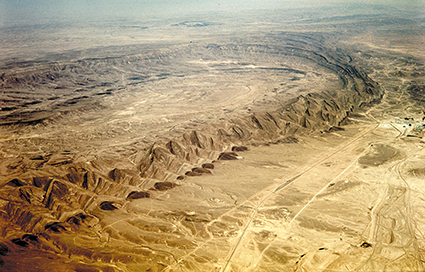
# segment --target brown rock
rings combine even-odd
[[[200,176],[203,174],[191,171],[189,171],[184,174],[187,176]]]
[[[78,170],[78,169],[74,167],[70,167],[69,169],[69,173],[67,174],[66,175],[67,179],[72,183],[76,184],[80,184],[83,177],[84,173],[85,170]]]
[[[247,151],[248,149],[247,147],[243,146],[233,146],[232,149],[232,151],[242,152],[243,151]]]
[[[67,229],[63,226],[62,226],[60,222],[56,222],[48,224],[45,226],[45,230],[49,230],[54,232],[57,233],[61,233],[59,232],[64,231]]]
[[[14,187],[20,187],[25,185],[26,184],[21,181],[22,180],[17,179],[13,179],[6,184],[7,185]]]
[[[337,126],[333,126],[329,128],[328,131],[329,132],[342,131],[346,130],[344,128]]]
[[[36,234],[25,234],[22,236],[22,240],[27,241],[36,241],[34,242],[38,241],[38,235]]]
[[[171,189],[177,186],[177,184],[169,182],[158,182],[154,184],[154,189],[156,190],[163,191]]]
[[[5,245],[4,244],[0,244],[0,255],[4,256],[9,252],[9,248]]]
[[[80,213],[76,215],[68,218],[66,221],[67,222],[71,224],[78,225],[79,225],[83,222],[88,218],[91,218],[91,216],[86,215],[82,213]]]
[[[177,156],[183,158],[185,157],[185,153],[182,147],[175,141],[171,141],[166,144],[167,149],[172,153],[172,154]]]
[[[68,218],[66,222],[70,223],[68,224],[80,225],[81,223],[79,219],[73,216],[69,218]]]
[[[219,155],[218,160],[236,160],[238,155],[234,152],[223,152]]]
[[[193,167],[192,172],[202,174],[212,174],[210,170],[203,168],[194,168]]]
[[[31,204],[31,196],[29,192],[25,190],[22,190],[20,187],[19,190],[19,197],[24,200]]]
[[[29,244],[28,242],[24,241],[20,238],[14,238],[16,239],[12,239],[11,242],[19,246],[23,247],[27,247]]]
[[[146,198],[150,198],[150,194],[148,192],[138,191],[134,191],[130,193],[127,197],[127,199],[135,199]]]
[[[360,247],[364,248],[368,248],[373,246],[371,244],[367,242],[363,242],[360,246]]]
[[[100,209],[105,210],[111,211],[114,210],[118,209],[117,207],[113,205],[113,202],[109,201],[105,201],[100,204]]]
[[[214,169],[214,164],[210,163],[206,163],[202,165],[202,168],[210,169]]]
[[[37,188],[41,188],[43,187],[47,184],[49,183],[50,179],[49,177],[33,177],[33,182],[34,186],[39,187]]]

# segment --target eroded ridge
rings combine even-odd
[[[132,163],[119,165],[108,159],[65,150],[20,157],[4,167],[5,178],[1,181],[4,243],[0,245],[6,251],[10,248],[18,248],[32,254],[40,250],[47,256],[54,254],[66,255],[74,268],[90,266],[112,270],[135,271],[170,268],[186,270],[199,270],[204,262],[209,262],[208,266],[222,262],[231,248],[226,239],[237,236],[245,222],[227,211],[233,208],[245,216],[252,212],[252,207],[257,200],[253,197],[242,205],[237,195],[217,186],[205,187],[196,183],[192,177],[205,177],[214,173],[215,163],[238,159],[248,147],[260,144],[296,144],[300,135],[316,132],[331,133],[340,131],[351,115],[380,101],[384,93],[382,88],[358,68],[350,64],[351,57],[324,42],[316,35],[281,33],[268,36],[249,45],[229,44],[209,44],[196,47],[180,47],[146,56],[121,57],[114,59],[87,59],[68,64],[43,64],[41,69],[25,69],[24,64],[14,70],[24,70],[1,75],[2,88],[17,90],[31,86],[35,88],[53,88],[67,97],[66,93],[78,85],[86,86],[77,92],[87,94],[65,100],[40,98],[41,103],[14,101],[9,108],[3,108],[3,126],[15,129],[23,125],[46,126],[62,121],[58,114],[73,107],[80,112],[84,107],[95,104],[102,108],[107,107],[101,99],[91,101],[92,97],[113,96],[116,90],[134,85],[140,86],[150,81],[157,82],[178,76],[179,71],[167,64],[182,55],[176,62],[187,63],[188,56],[201,55],[204,62],[210,58],[208,67],[238,74],[247,69],[278,73],[287,72],[302,76],[304,71],[286,66],[262,66],[259,59],[264,51],[276,60],[300,60],[310,63],[335,76],[338,88],[309,92],[295,97],[290,101],[284,101],[277,90],[269,110],[265,110],[266,101],[257,105],[254,111],[192,128],[182,129],[171,137],[165,136],[142,149],[132,149]],[[153,61],[166,67],[171,71],[155,74],[155,69],[143,70],[142,66]],[[106,81],[100,85],[111,89],[103,93],[96,86],[88,88],[89,74],[96,78],[95,82]],[[227,54],[238,57],[232,63],[215,62],[210,59]],[[271,216],[287,217],[287,210],[278,208]],[[191,66],[187,75],[198,75],[200,71]],[[114,73],[106,75],[106,67],[113,67]],[[212,251],[208,251],[207,245],[217,247]],[[32,105],[37,105],[41,109],[31,110]],[[56,262],[62,262],[62,257],[55,257]],[[50,106],[49,110],[43,109],[43,104]],[[187,208],[198,207],[194,212]],[[5,139],[10,143],[15,139]]]

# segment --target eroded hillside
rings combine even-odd
[[[385,242],[378,238],[387,228],[374,220],[387,220],[384,208],[386,201],[397,210],[397,196],[407,196],[406,189],[394,181],[394,186],[381,193],[379,205],[368,209],[378,217],[359,217],[380,187],[364,181],[377,172],[369,169],[413,158],[407,154],[419,144],[422,112],[413,108],[421,106],[422,60],[359,43],[354,44],[340,43],[328,32],[278,32],[250,35],[196,43],[135,47],[114,56],[59,58],[54,61],[45,59],[6,63],[2,69],[0,84],[2,92],[0,141],[2,158],[0,164],[1,225],[0,267],[6,271],[44,271],[53,268],[59,271],[288,271],[308,271],[319,264],[329,268],[352,264],[354,258],[380,255],[370,249]],[[356,209],[341,208],[343,219],[332,219],[342,198],[328,205],[326,197],[352,194],[347,199],[367,198],[366,204],[358,200]],[[414,240],[411,227],[406,232],[401,225],[411,224],[410,219],[393,218],[389,244],[404,235]],[[414,178],[422,176],[420,161],[405,171]],[[387,142],[387,137],[406,140],[410,134],[418,141],[404,144]],[[354,166],[363,180],[351,177],[344,180],[339,179],[351,173]],[[391,173],[402,175],[401,164],[395,164]],[[314,207],[320,211],[303,212],[315,199]],[[414,268],[420,256],[405,261]],[[388,71],[378,65],[394,65]],[[367,261],[358,270],[369,268]],[[416,254],[421,254],[415,239]],[[330,242],[334,235],[340,242]],[[408,245],[396,250],[410,250]],[[395,124],[388,120],[400,117]],[[361,188],[360,194],[351,188]]]

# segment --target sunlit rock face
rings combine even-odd
[[[71,20],[64,24],[50,18],[51,22],[5,24],[0,30],[7,41],[0,46],[9,55],[0,57],[0,221],[0,271],[271,271],[356,270],[420,271],[422,267],[423,238],[422,201],[424,111],[423,107],[424,57],[417,40],[423,39],[420,15],[409,19],[401,12],[395,15],[383,7],[369,6],[368,12],[350,7],[310,8],[304,9],[251,10],[247,13],[223,13],[219,8],[207,15],[173,15],[166,18],[139,18],[134,12],[125,19]]]

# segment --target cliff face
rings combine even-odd
[[[88,161],[70,159],[68,150],[52,154],[21,159],[15,166],[24,173],[26,168],[35,168],[40,170],[5,180],[0,189],[3,197],[1,202],[2,222],[10,226],[3,229],[4,237],[13,243],[3,245],[42,250],[47,252],[71,254],[94,260],[145,264],[148,269],[150,263],[167,258],[171,253],[166,250],[153,253],[155,249],[150,248],[150,244],[160,244],[163,237],[158,237],[155,230],[139,236],[109,228],[107,236],[103,230],[111,223],[111,211],[127,213],[125,208],[133,199],[148,199],[157,194],[185,184],[186,176],[210,175],[215,160],[230,160],[238,158],[238,153],[247,150],[246,146],[262,143],[280,143],[297,142],[297,135],[317,131],[327,132],[339,129],[350,114],[380,101],[384,91],[362,71],[351,65],[349,57],[332,48],[325,48],[323,43],[314,39],[309,40],[307,36],[300,36],[298,41],[290,38],[285,45],[268,48],[267,54],[281,54],[315,63],[339,78],[342,88],[337,90],[325,90],[298,96],[290,101],[281,101],[283,106],[273,107],[266,111],[257,111],[238,118],[217,121],[199,128],[186,130],[179,136],[154,142],[142,150],[138,150],[133,154],[135,166],[131,168],[112,167],[110,162],[99,158]],[[180,230],[175,228],[170,217],[177,216],[191,218],[187,215],[168,215],[163,218],[156,214],[145,223],[167,234],[168,244],[177,250],[191,249],[194,242],[178,235]],[[3,87],[9,84],[22,84],[22,79],[3,76]],[[50,80],[56,75],[46,72],[42,78],[39,74],[34,84]],[[14,121],[16,116],[10,114],[7,125],[23,125]],[[205,218],[192,219],[199,223],[210,220],[209,215],[204,214]],[[254,44],[251,49],[258,53],[264,47]],[[221,50],[216,45],[207,49],[213,51]],[[27,74],[23,81],[33,80]],[[17,226],[21,230],[7,232]],[[230,46],[234,52],[241,49]],[[64,67],[64,69],[77,69],[74,67]],[[59,103],[56,107],[65,107]]]

